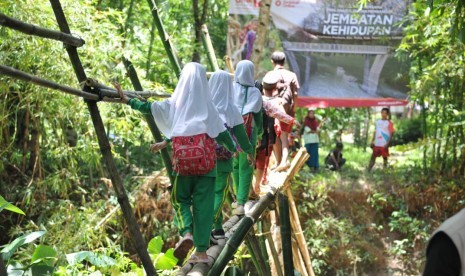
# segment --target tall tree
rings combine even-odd
[[[195,41],[195,45],[194,50],[192,56],[192,61],[195,62],[200,62],[200,54],[199,50],[202,46],[201,41],[202,43],[202,25],[205,24],[207,15],[208,7],[208,0],[203,0],[203,2],[198,0],[194,0],[192,1],[193,7],[194,23]],[[201,5],[201,8],[199,8],[199,5]]]

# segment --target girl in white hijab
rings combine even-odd
[[[178,228],[182,237],[175,249],[174,254],[179,260],[185,259],[191,248],[195,245],[197,251],[191,256],[189,263],[209,262],[206,252],[209,245],[211,226],[213,224],[216,170],[214,144],[212,143],[213,152],[208,148],[210,144],[209,140],[213,138],[232,152],[236,151],[235,145],[224,125],[217,110],[213,104],[207,81],[205,68],[197,63],[187,63],[183,69],[178,83],[172,97],[161,102],[142,102],[135,99],[128,100],[124,95],[119,85],[115,85],[120,94],[122,102],[128,103],[131,107],[144,113],[151,113],[160,130],[168,140],[173,139],[173,163],[176,178],[172,186],[171,200],[175,212],[174,223]],[[186,174],[185,168],[192,163],[198,164],[199,157],[194,155],[191,160],[196,160],[182,163],[184,167],[180,167],[181,159],[192,152],[202,153],[202,167],[194,165],[195,171],[186,170],[191,174]],[[167,146],[166,140],[151,146],[151,151],[157,151]],[[207,169],[211,166],[213,161],[213,168],[203,174],[197,174],[203,169]],[[191,148],[193,141],[200,141]],[[176,154],[182,152],[181,156]]]
[[[225,71],[219,70],[212,75],[209,81],[209,85],[212,96],[213,102],[217,109],[220,117],[230,131],[236,142],[243,152],[247,153],[249,161],[253,164],[253,153],[254,149],[251,145],[243,124],[243,119],[241,114],[234,104],[233,97],[234,92],[233,83],[230,75]],[[214,209],[215,213],[214,222],[214,228],[211,239],[213,243],[217,243],[219,239],[224,239],[225,235],[222,224],[223,222],[222,208],[227,196],[230,174],[233,170],[233,160],[232,155],[221,146],[217,145],[217,175],[215,189],[215,200]]]
[[[263,132],[262,99],[260,91],[254,85],[254,67],[253,63],[247,60],[243,60],[238,63],[236,67],[234,83],[234,103],[243,116],[245,128],[251,144],[255,148],[257,141]],[[234,210],[232,214],[241,215],[245,214],[244,205],[248,199],[249,191],[252,183],[253,173],[253,165],[249,164],[246,153],[239,153],[233,162],[233,176],[237,202],[233,206]]]

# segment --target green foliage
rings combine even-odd
[[[409,143],[413,143],[417,142],[424,137],[422,126],[422,122],[420,118],[415,118],[411,119],[407,119],[398,121],[395,122],[395,129],[396,131],[391,144],[394,145],[404,145]]]
[[[31,243],[42,236],[47,232],[45,231],[35,231],[24,235],[15,239],[14,241],[9,244],[8,244],[1,250],[3,261],[8,261],[13,255],[17,250],[20,247],[27,244]]]
[[[8,202],[0,195],[0,212],[3,210],[7,210],[18,214],[25,215],[25,213],[19,208]]]
[[[163,246],[163,241],[161,237],[157,236],[153,238],[149,241],[148,247],[148,251],[154,260],[155,268],[161,270],[170,270],[174,268],[178,262],[178,259],[173,255],[174,253],[174,249],[172,248],[168,249],[165,254],[161,251]]]

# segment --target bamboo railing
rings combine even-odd
[[[207,253],[212,263],[207,264],[187,264],[181,268],[179,275],[207,275],[215,276],[221,274],[239,247],[245,240],[260,275],[271,275],[270,256],[273,262],[277,276],[294,274],[293,264],[306,275],[313,276],[310,258],[303,234],[294,200],[289,187],[291,180],[304,164],[308,155],[303,147],[292,161],[289,170],[284,173],[279,173],[271,177],[270,190],[255,203],[247,203],[251,208],[244,217],[232,216],[224,225],[228,240],[208,249]],[[50,0],[54,12],[60,29],[60,39],[44,36],[43,37],[59,40],[67,44],[66,49],[78,80],[82,86],[81,90],[49,81],[29,74],[4,65],[0,65],[0,74],[30,82],[84,98],[88,107],[97,136],[100,149],[128,227],[131,240],[143,265],[147,275],[157,275],[147,250],[147,245],[141,233],[129,202],[128,197],[112,156],[111,149],[99,111],[97,101],[107,97],[111,99],[118,98],[117,92],[112,88],[87,77],[76,49],[77,43],[65,42],[63,37],[69,39],[70,30],[59,0]],[[266,211],[275,209],[276,205],[275,200],[277,195],[279,200],[284,271],[282,270],[275,244],[268,230],[272,227],[267,220],[260,220]],[[179,76],[181,67],[161,21],[158,15],[158,11],[153,0],[148,0],[158,30],[176,75]],[[126,96],[140,98],[153,96],[164,97],[169,95],[158,91],[143,91],[135,70],[130,61],[123,59],[126,68],[136,91],[125,91]],[[209,36],[205,35],[205,43],[211,64],[214,69],[216,60]],[[149,114],[151,120],[147,118],[152,133],[156,139],[160,140],[161,136],[152,118]],[[169,155],[165,151],[163,159],[169,173]],[[226,57],[226,65],[232,74],[232,65]],[[257,222],[258,238],[255,233],[254,226]],[[292,241],[292,233],[296,237]]]

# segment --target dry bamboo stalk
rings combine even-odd
[[[234,66],[230,57],[229,56],[225,56],[224,59],[226,66],[228,70],[231,74],[234,74],[235,70],[234,71]]]
[[[297,271],[301,273],[302,276],[308,276],[308,274],[305,268],[301,254],[297,244],[296,240],[292,239],[292,244],[293,260],[294,266],[297,270]]]
[[[315,276],[312,268],[310,255],[308,249],[302,229],[295,202],[292,193],[288,188],[287,193],[289,199],[291,212],[291,221],[293,225],[294,230],[293,232],[298,243],[305,265],[307,271],[309,276]]]
[[[19,31],[26,34],[38,36],[39,37],[51,39],[60,41],[71,46],[80,47],[84,45],[85,41],[82,39],[69,34],[58,31],[48,29],[31,24],[9,17],[4,14],[0,12],[0,25]]]

